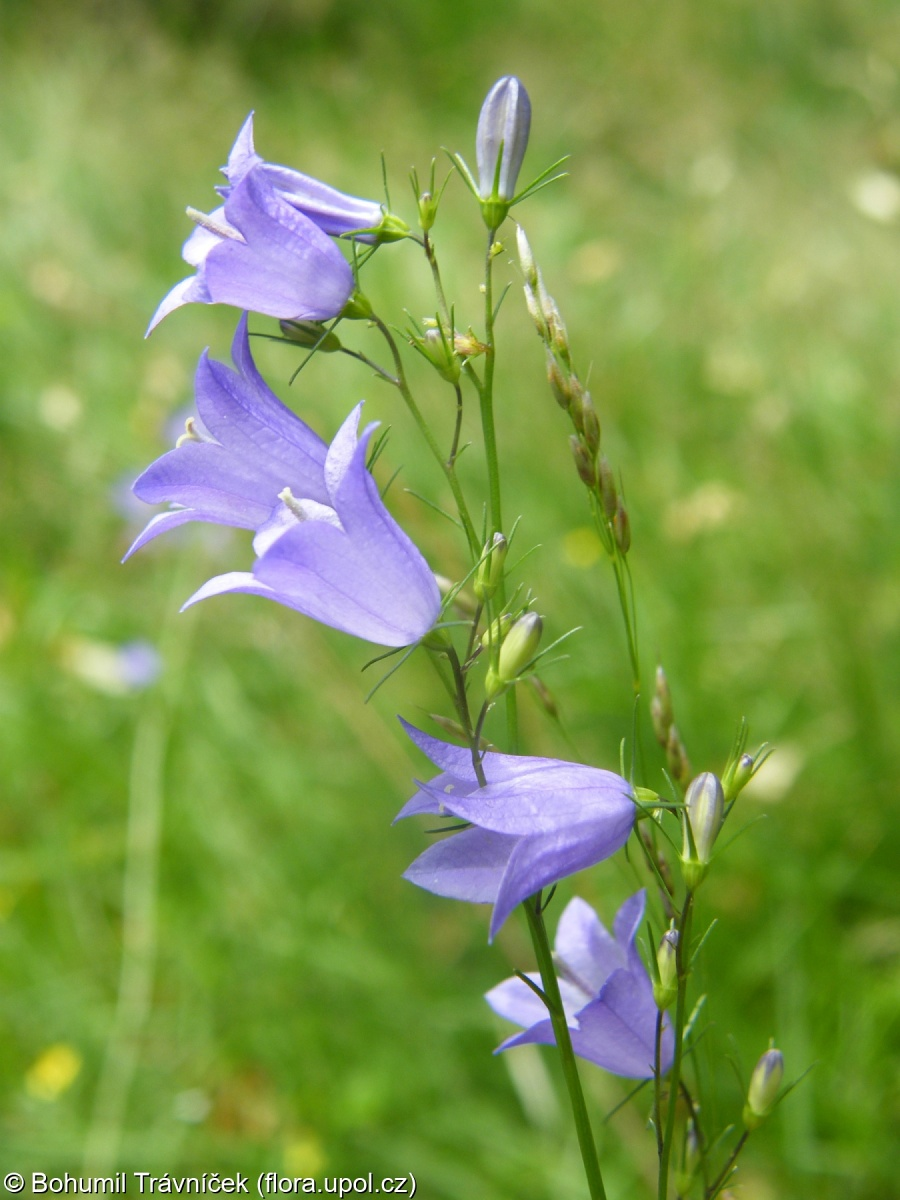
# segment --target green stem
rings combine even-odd
[[[522,903],[528,922],[540,974],[572,1109],[580,1149],[591,1200],[605,1200],[606,1196],[592,1130],[561,998],[550,947],[541,909],[541,892]]]
[[[426,230],[423,240],[423,247],[432,272],[433,279],[441,315],[452,338],[454,332],[452,328],[451,314],[446,299],[439,267],[433,244]]]
[[[499,467],[493,411],[493,383],[495,360],[492,267],[493,258],[492,251],[496,230],[489,230],[485,263],[484,295],[485,299],[485,337],[484,372],[479,391],[482,426],[488,475],[491,522],[491,534],[502,531],[502,518]]]
[[[387,342],[394,360],[396,376],[394,380],[421,434],[445,476],[454,498],[471,552],[475,556],[480,554],[481,548],[458,480],[453,465],[445,459],[409,388],[400,354],[396,342],[387,326],[376,314],[371,319],[382,334]]]
[[[745,1130],[737,1143],[724,1167],[713,1183],[706,1189],[705,1196],[710,1200],[716,1196],[727,1181],[742,1150],[749,1136],[749,1131]]]
[[[679,922],[679,937],[676,949],[676,958],[678,973],[678,987],[674,1026],[674,1057],[669,1079],[667,1121],[659,1167],[658,1190],[658,1200],[667,1200],[670,1159],[674,1141],[675,1125],[683,1052],[684,1032],[693,902],[693,893],[688,890]]]

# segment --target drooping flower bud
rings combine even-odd
[[[666,932],[661,940],[657,954],[657,968],[658,976],[653,985],[654,1000],[660,1011],[664,1011],[672,1005],[678,996],[677,948],[679,939],[679,932],[673,928]]]
[[[688,887],[693,890],[702,880],[706,873],[714,844],[722,824],[724,812],[724,796],[721,784],[717,776],[710,772],[704,772],[693,780],[688,787],[685,798],[684,839],[682,858],[685,880]]]
[[[324,353],[331,353],[341,350],[342,344],[336,333],[320,322],[284,319],[279,322],[282,334],[285,339],[306,348],[315,349]]]
[[[493,596],[502,580],[504,564],[508,549],[508,542],[502,533],[496,531],[491,541],[485,548],[473,579],[473,589],[478,599],[484,601]]]
[[[753,1071],[743,1112],[743,1120],[747,1130],[755,1130],[771,1112],[777,1101],[783,1078],[784,1069],[783,1054],[771,1045],[768,1050],[761,1056]]]
[[[498,228],[506,216],[515,193],[516,183],[527,145],[530,129],[531,107],[527,92],[520,80],[513,76],[505,76],[494,84],[482,105],[476,135],[476,154],[479,176],[479,190],[485,222],[490,230]]]

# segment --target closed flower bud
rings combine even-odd
[[[320,322],[286,319],[282,319],[279,323],[284,338],[303,347],[314,349],[326,353],[341,351],[342,345],[337,335]]]
[[[664,1011],[672,1005],[677,997],[678,984],[677,949],[679,938],[678,931],[673,928],[667,931],[661,940],[657,954],[657,970],[658,976],[653,985],[654,1000],[660,1011]]]
[[[503,576],[503,569],[508,549],[508,542],[502,533],[498,532],[493,535],[492,541],[483,553],[481,561],[476,569],[473,581],[473,589],[477,598],[483,601],[492,597],[500,584]]]
[[[427,233],[432,227],[436,219],[438,205],[437,201],[431,192],[425,191],[418,196],[417,201],[420,228]]]
[[[771,1046],[761,1057],[753,1070],[743,1113],[743,1121],[748,1130],[755,1130],[771,1112],[777,1101],[783,1079],[784,1065],[782,1052]]]
[[[757,763],[753,756],[747,753],[741,753],[737,758],[732,760],[727,766],[723,776],[723,789],[725,793],[726,802],[731,803],[751,780],[757,768]]]
[[[533,291],[537,289],[539,279],[538,272],[528,240],[522,227],[518,225],[516,233],[518,253],[521,267],[527,288]]]
[[[688,787],[685,798],[683,862],[685,878],[688,887],[694,889],[705,875],[714,844],[722,825],[724,810],[724,796],[720,780],[712,772],[704,772],[693,780]]]
[[[496,229],[504,220],[515,194],[516,183],[527,145],[530,130],[531,112],[529,97],[522,83],[515,76],[506,76],[497,81],[490,90],[481,108],[476,135],[476,154],[479,176],[479,192],[485,221],[489,229]]]
[[[365,295],[357,290],[352,293],[341,312],[341,317],[352,320],[368,320],[375,314],[371,304]]]
[[[384,211],[380,221],[373,229],[374,240],[378,243],[386,243],[404,239],[410,236],[410,228],[404,220],[392,213]]]
[[[451,342],[440,327],[426,329],[422,337],[412,337],[411,342],[436,369],[443,379],[451,383],[457,383],[460,373],[460,361]]]
[[[529,665],[535,656],[542,634],[542,621],[537,613],[527,612],[516,621],[503,641],[500,650],[497,667],[497,673],[500,680],[504,684],[514,681]]]
[[[593,462],[584,444],[577,435],[571,435],[569,439],[572,454],[576,469],[581,480],[590,490],[596,486],[596,474]]]

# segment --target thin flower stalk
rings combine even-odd
[[[659,1164],[658,1187],[658,1200],[667,1200],[670,1164],[675,1135],[678,1090],[680,1085],[683,1056],[690,943],[693,909],[693,894],[688,890],[685,898],[678,925],[679,940],[676,949],[678,973],[678,987],[674,1023],[675,1054],[669,1079],[668,1103],[664,1136]]]

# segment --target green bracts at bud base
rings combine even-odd
[[[341,318],[352,320],[368,320],[373,317],[374,311],[370,302],[364,294],[357,290],[351,294],[340,314]]]
[[[753,1071],[743,1112],[743,1120],[747,1130],[755,1130],[771,1112],[777,1102],[784,1074],[784,1065],[782,1052],[772,1046],[761,1056]]]

